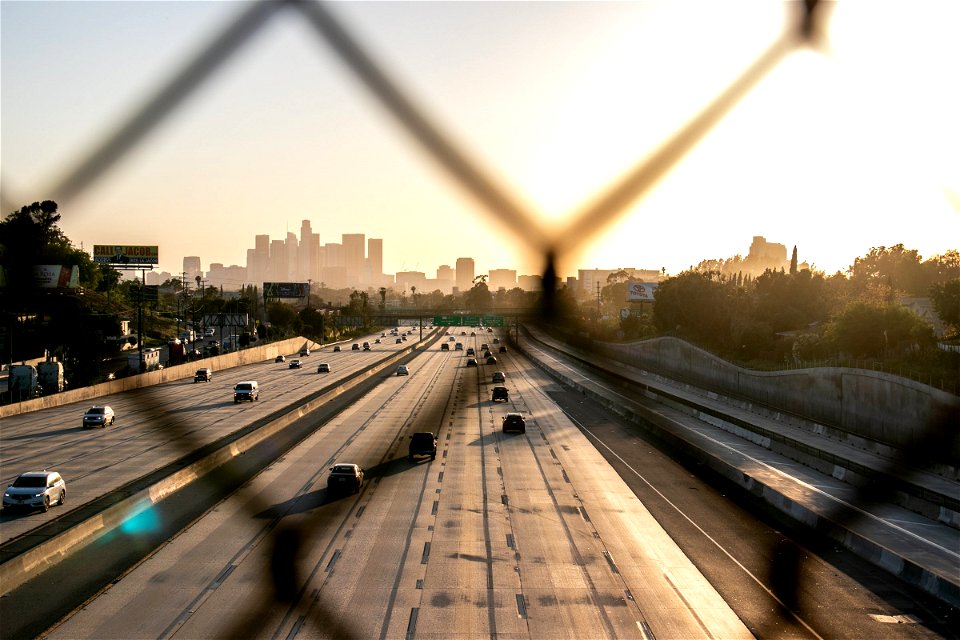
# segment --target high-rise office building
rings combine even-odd
[[[291,281],[299,282],[307,280],[301,274],[299,258],[299,244],[296,234],[287,231],[284,249],[286,257],[286,263],[284,267],[285,277]]]
[[[325,243],[325,253],[326,259],[322,265],[324,267],[344,267],[345,265],[343,251],[343,245],[339,243]]]
[[[342,239],[344,263],[348,282],[348,286],[356,286],[360,284],[364,276],[365,258],[365,234],[342,234]]]
[[[437,270],[436,276],[437,282],[437,287],[445,294],[450,294],[455,284],[455,270],[448,265],[441,265]]]
[[[196,286],[196,277],[200,276],[202,280],[203,274],[201,268],[201,259],[197,256],[188,256],[183,258],[183,272],[189,288],[192,289]]]
[[[280,282],[289,281],[286,272],[287,265],[285,241],[281,240],[272,240],[270,244],[269,266],[267,271],[268,277],[264,280],[272,282]]]
[[[370,238],[367,242],[367,261],[366,259],[367,271],[363,283],[368,285],[379,286],[383,278],[383,240]]]
[[[304,282],[310,279],[311,269],[311,263],[316,261],[316,256],[311,254],[311,249],[313,242],[313,230],[310,226],[310,220],[303,220],[300,224],[300,242],[297,253],[297,282]]]
[[[260,284],[267,279],[268,267],[270,260],[270,240],[269,235],[255,235],[254,259],[252,263],[252,271],[250,279],[252,283]],[[248,259],[248,271],[251,263]]]
[[[517,286],[517,277],[516,270],[506,269],[494,269],[489,271],[489,279],[488,286],[491,291],[496,291],[500,289],[511,290]]]
[[[473,280],[475,276],[475,266],[473,258],[458,258],[456,262],[456,283],[460,293],[464,293],[473,287]]]
[[[517,286],[525,291],[538,291],[542,290],[542,277],[539,275],[519,275],[517,281]]]

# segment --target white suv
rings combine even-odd
[[[62,505],[65,501],[66,491],[66,484],[58,472],[44,471],[40,472],[28,472],[20,475],[5,491],[3,497],[3,510],[22,509],[32,509],[39,508],[46,512],[52,504]]]
[[[83,417],[82,424],[84,428],[100,427],[104,428],[115,423],[115,411],[109,406],[96,405],[89,408]]]

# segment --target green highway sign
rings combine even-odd
[[[468,326],[472,327],[485,326],[491,326],[500,327],[505,326],[504,317],[497,315],[485,315],[481,317],[480,315],[434,315],[433,320],[433,326]]]

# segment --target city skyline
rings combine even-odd
[[[300,238],[288,232],[284,242],[272,241],[267,234],[255,235],[255,247],[247,250],[246,265],[227,265],[211,261],[209,269],[203,271],[201,256],[184,256],[180,272],[152,270],[146,274],[146,284],[157,285],[172,279],[181,279],[188,289],[196,285],[236,290],[245,285],[262,286],[264,282],[302,282],[332,289],[374,290],[383,287],[393,290],[406,291],[416,288],[421,291],[439,290],[446,294],[470,290],[479,275],[483,275],[490,290],[521,288],[526,291],[542,290],[542,275],[537,273],[525,274],[509,268],[494,268],[478,273],[473,257],[458,257],[453,268],[448,264],[436,265],[434,278],[429,271],[399,271],[393,274],[381,272],[383,239],[366,238],[364,234],[342,234],[343,243],[326,243],[321,249],[309,220],[302,220]],[[768,269],[785,269],[790,263],[786,244],[767,241],[763,236],[754,236],[746,255],[732,256],[741,275],[757,275]],[[592,291],[598,285],[606,284],[608,275],[623,271],[633,279],[646,282],[656,282],[671,275],[664,270],[620,265],[612,268],[577,268],[575,276],[558,273],[558,283]],[[798,260],[799,269],[810,269],[808,260]],[[365,240],[368,248],[368,254],[358,252]],[[351,252],[342,251],[343,245],[353,242]],[[346,255],[352,252],[349,267]],[[127,274],[132,279],[139,276]]]
[[[3,213],[49,198],[60,204],[62,230],[79,245],[110,244],[160,245],[161,269],[176,272],[184,255],[210,256],[227,265],[244,263],[252,229],[282,243],[307,218],[324,241],[359,229],[384,240],[383,271],[421,270],[472,255],[479,273],[503,267],[539,274],[548,240],[699,112],[763,53],[795,16],[793,3],[632,3],[335,3],[329,6],[419,106],[531,215],[529,227],[492,214],[466,194],[317,39],[295,12],[281,12],[87,191],[65,199],[52,187],[202,49],[245,5],[241,3],[5,2],[1,26]],[[933,1],[913,8],[917,29],[902,34],[904,46],[890,47],[885,35],[899,30],[903,19],[896,3],[841,3],[831,7],[824,47],[790,53],[700,139],[643,197],[626,205],[612,222],[579,231],[558,259],[562,274],[584,267],[641,264],[675,273],[706,258],[741,254],[744,239],[756,234],[796,243],[820,270],[832,274],[872,247],[903,243],[928,257],[946,251],[960,234],[960,182],[955,150],[960,144],[960,94],[948,81],[960,49],[950,26],[960,20],[958,3]],[[44,46],[36,46],[35,33],[45,33]]]

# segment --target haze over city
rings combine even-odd
[[[282,239],[309,218],[323,245],[351,232],[384,239],[383,272],[434,271],[464,255],[475,258],[477,274],[501,267],[540,274],[543,258],[509,227],[496,220],[446,177],[293,12],[279,12],[212,77],[89,190],[64,201],[51,187],[187,62],[245,5],[240,3],[3,2],[2,7],[2,213],[51,197],[60,203],[61,227],[75,244],[140,244],[160,246],[160,271],[181,272],[183,257],[200,255],[203,262],[243,265],[256,234]],[[633,203],[616,222],[561,258],[560,274],[571,275],[581,268],[630,266],[676,273],[703,259],[745,254],[754,235],[799,248],[801,259],[826,272],[842,270],[871,247],[902,243],[926,256],[946,251],[960,236],[960,168],[958,161],[960,97],[952,78],[960,44],[951,30],[960,17],[956,3],[943,1],[913,6],[909,25],[893,2],[834,6],[823,48],[792,53],[768,75],[643,198]],[[561,229],[571,211],[578,211],[694,116],[778,38],[793,7],[776,3],[642,3],[339,3],[330,7],[415,100],[550,229]]]

